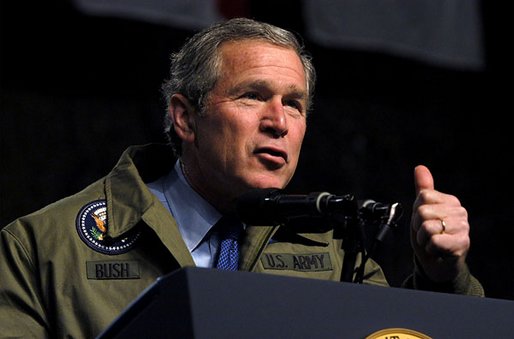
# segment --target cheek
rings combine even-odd
[[[297,128],[292,131],[291,136],[292,143],[297,151],[298,151],[298,153],[301,148],[303,142],[304,136],[305,138],[306,126],[305,123],[299,125]]]
[[[226,117],[222,114],[217,112],[209,119],[205,119],[201,131],[200,137],[204,136],[204,142],[208,148],[214,148],[220,150],[229,148],[237,142],[240,127],[231,117]]]
[[[231,143],[230,146],[234,148],[239,148],[241,149],[249,146],[259,129],[259,124],[257,120],[253,120],[249,118],[245,119],[241,119],[241,116],[237,119],[233,119],[230,124],[228,124],[223,132],[227,141]]]
[[[254,132],[252,122],[245,123],[233,123],[226,126],[221,132],[219,138],[216,142],[219,144],[218,148],[223,150],[226,159],[236,163],[231,165],[234,166],[240,164],[253,150],[253,143],[252,143]]]

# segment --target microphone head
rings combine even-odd
[[[268,225],[277,224],[281,221],[275,219],[277,216],[273,207],[273,198],[277,196],[283,191],[277,188],[271,188],[261,189],[255,188],[257,189],[252,189],[242,195],[236,199],[236,213],[242,222],[251,225]]]

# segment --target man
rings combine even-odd
[[[172,59],[171,76],[163,88],[168,102],[167,128],[175,153],[166,145],[151,145],[131,147],[124,153],[116,166],[107,176],[78,193],[13,222],[2,230],[0,240],[0,326],[4,336],[94,337],[104,330],[127,305],[160,276],[186,266],[214,267],[221,241],[216,225],[222,216],[234,215],[234,199],[253,188],[285,188],[295,171],[306,127],[306,119],[314,89],[315,73],[308,56],[292,34],[276,27],[246,19],[234,19],[207,29],[194,36]],[[431,174],[425,166],[417,166],[414,173],[417,194],[411,222],[412,243],[416,256],[416,271],[405,283],[405,287],[482,296],[482,286],[468,271],[465,261],[469,245],[469,228],[466,211],[455,197],[436,191]],[[300,231],[280,225],[258,226],[246,225],[240,249],[239,270],[330,280],[340,280],[342,257],[341,240],[330,227],[310,227]],[[370,260],[366,263],[364,283],[387,286],[386,278],[378,265]],[[288,264],[300,257],[314,259],[316,255],[319,265],[299,268]]]

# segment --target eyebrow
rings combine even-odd
[[[260,91],[269,91],[273,87],[268,81],[264,80],[258,80],[254,81],[249,81],[243,82],[228,90],[228,95],[236,95],[245,90],[250,89]],[[289,92],[284,96],[291,98],[303,100],[307,98],[307,94],[306,91],[293,84],[288,86]]]

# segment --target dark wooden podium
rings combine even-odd
[[[364,338],[382,329],[397,328],[414,330],[435,339],[484,338],[514,338],[514,301],[466,296],[363,285],[278,276],[246,272],[229,272],[200,268],[185,268],[160,278],[146,290],[100,335],[97,339],[124,338],[267,338]]]

